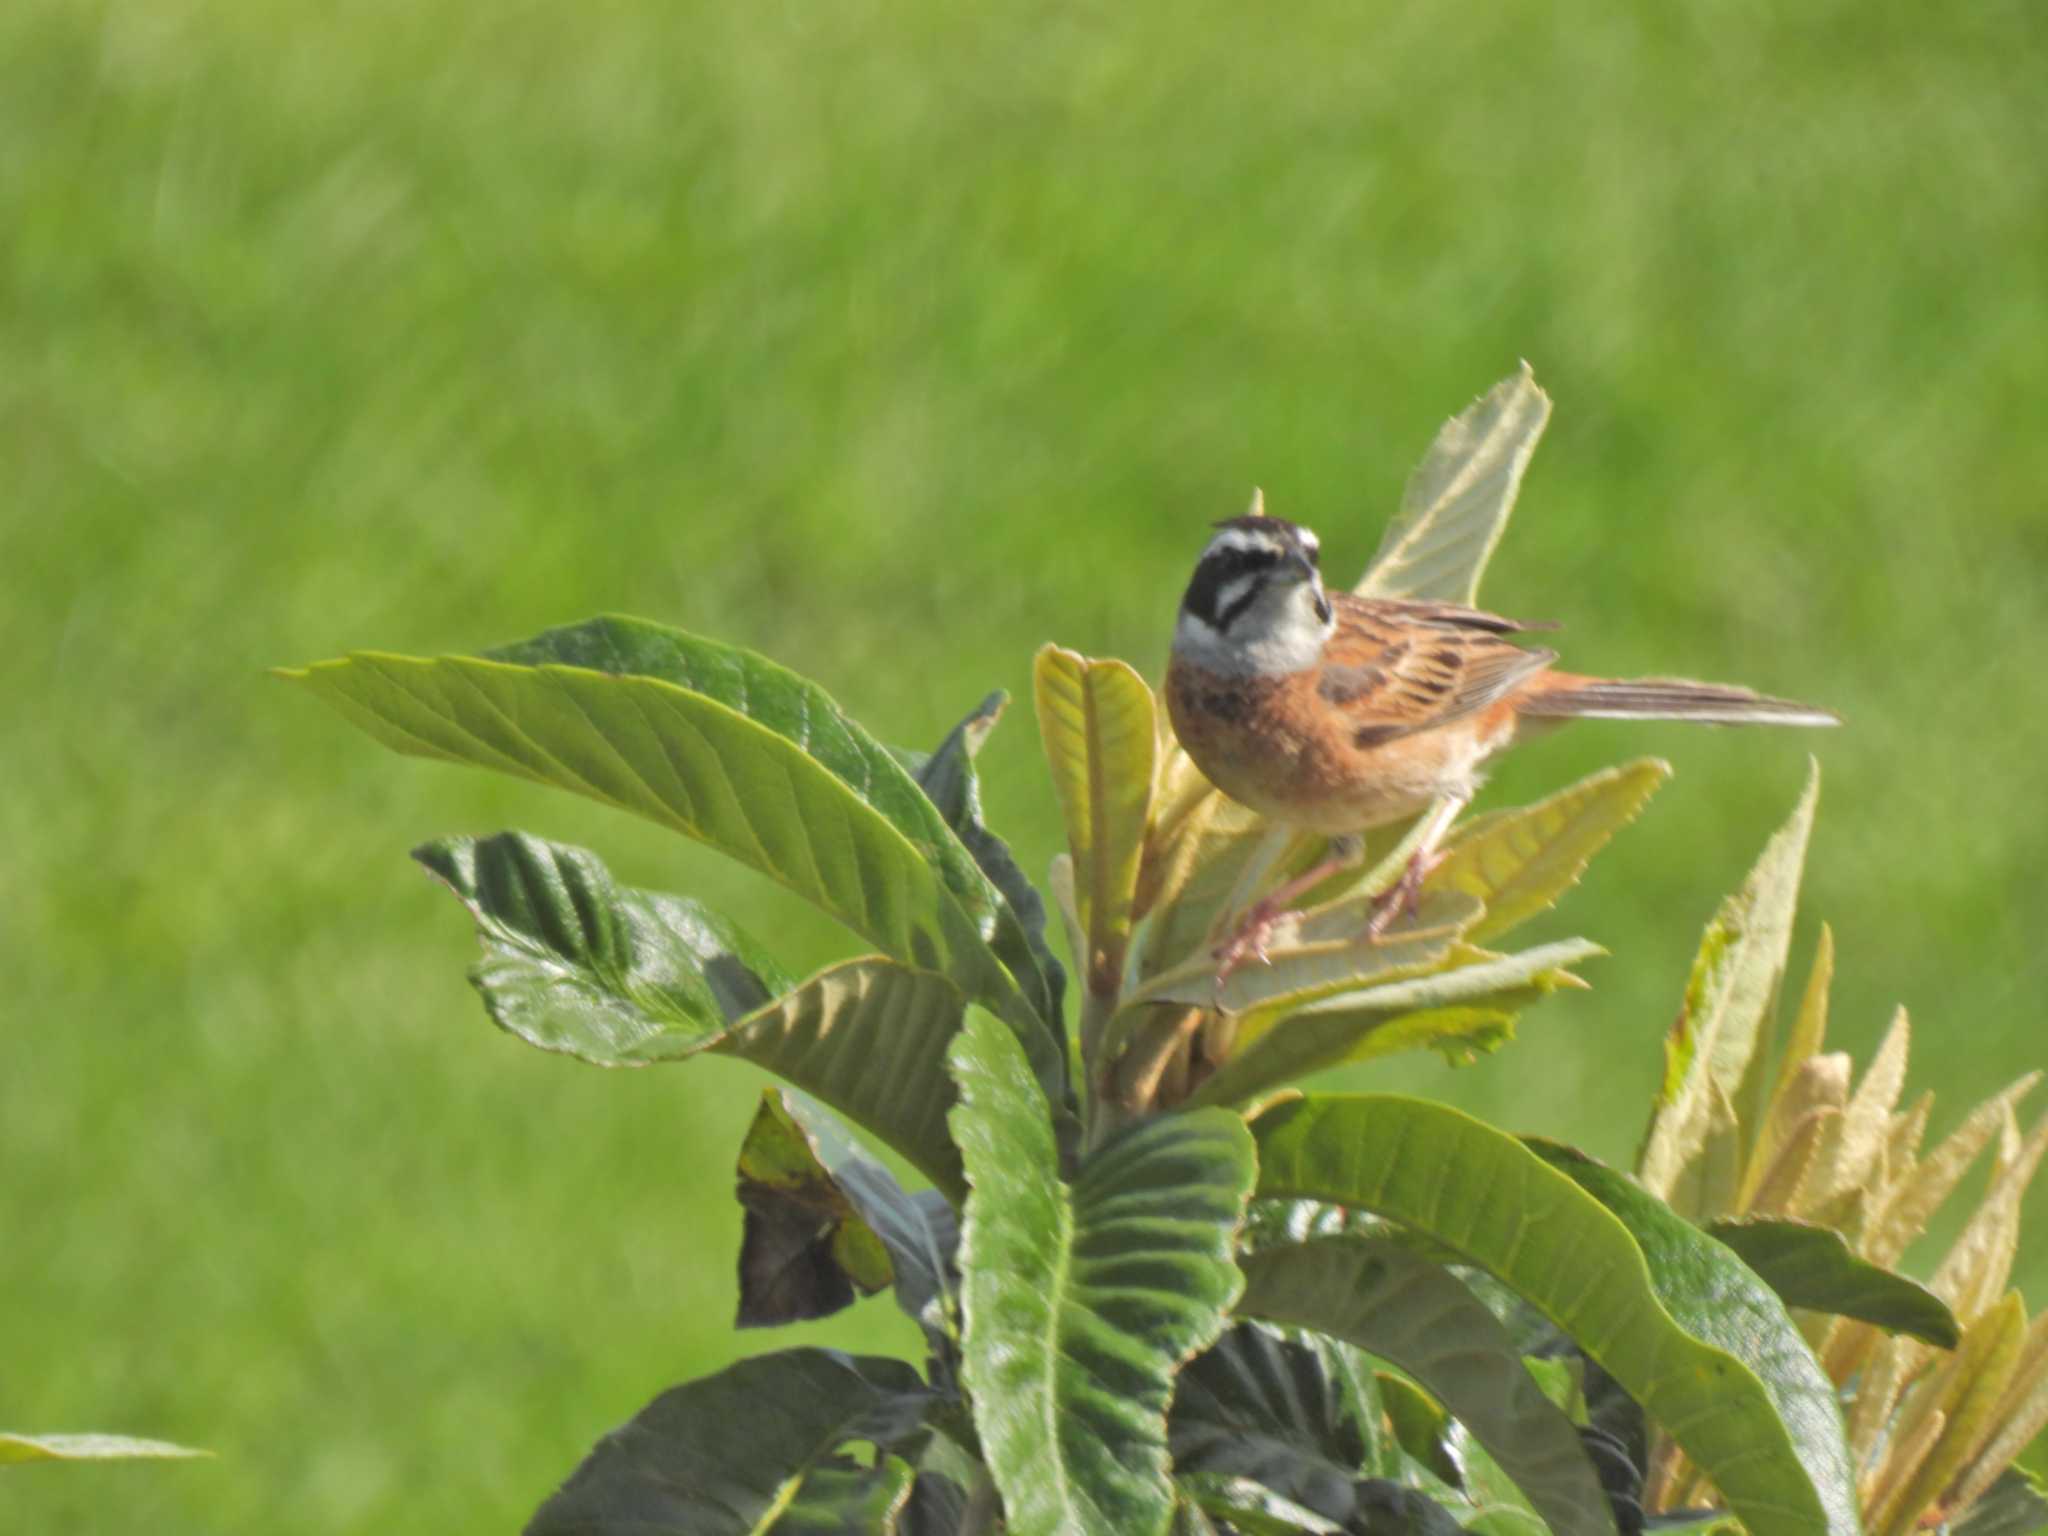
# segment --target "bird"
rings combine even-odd
[[[1481,785],[1481,767],[1516,741],[1574,719],[1673,720],[1722,725],[1835,726],[1841,718],[1832,711],[1731,686],[1676,678],[1608,679],[1557,670],[1555,649],[1518,643],[1517,636],[1561,626],[1524,622],[1449,602],[1363,596],[1324,587],[1319,540],[1311,529],[1269,514],[1256,496],[1251,513],[1216,523],[1180,602],[1163,692],[1176,737],[1197,768],[1225,795],[1276,823],[1329,838],[1328,856],[1254,905],[1236,932],[1215,950],[1220,980],[1249,957],[1264,958],[1271,932],[1294,900],[1363,858],[1367,830],[1423,816],[1402,875],[1374,901],[1365,937],[1377,940],[1398,914],[1414,911],[1445,834]]]

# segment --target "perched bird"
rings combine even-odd
[[[1199,560],[1180,607],[1164,690],[1174,728],[1194,763],[1224,793],[1268,818],[1333,838],[1329,858],[1266,897],[1217,954],[1224,973],[1263,949],[1271,928],[1291,901],[1363,856],[1365,830],[1428,812],[1428,821],[1400,881],[1376,902],[1368,933],[1376,938],[1398,911],[1413,909],[1444,833],[1479,786],[1481,765],[1522,736],[1573,718],[1682,720],[1713,724],[1836,725],[1835,713],[1734,687],[1676,679],[1607,680],[1553,670],[1555,650],[1515,644],[1512,636],[1556,625],[1525,623],[1448,603],[1370,598],[1324,589],[1313,531],[1255,509],[1254,514],[1220,522]]]

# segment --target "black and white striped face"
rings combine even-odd
[[[1219,524],[1201,558],[1183,599],[1175,640],[1175,651],[1213,670],[1242,674],[1292,671],[1314,663],[1335,621],[1319,576],[1319,543],[1312,531],[1275,517],[1245,516]]]

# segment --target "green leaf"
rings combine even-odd
[[[1241,1104],[1316,1071],[1420,1048],[1435,1048],[1457,1056],[1491,1049],[1507,1038],[1518,1011],[1559,988],[1577,984],[1568,967],[1605,952],[1585,940],[1570,940],[1503,957],[1469,949],[1462,954],[1471,963],[1327,997],[1260,1028],[1242,1030],[1230,1058],[1190,1096],[1190,1104]]]
[[[920,786],[1015,915],[1017,928],[1000,927],[993,942],[997,953],[1024,984],[1056,1035],[1063,1037],[1064,972],[1046,939],[1047,914],[1044,899],[1017,863],[1007,844],[984,824],[975,756],[1007,706],[1009,694],[997,689],[951,731],[933,754],[905,763]]]
[[[1429,599],[1469,604],[1475,601],[1483,572],[1512,511],[1526,467],[1548,419],[1551,404],[1526,364],[1444,426],[1406,485],[1400,507],[1357,591],[1366,596]]]
[[[1485,904],[1485,914],[1467,933],[1474,941],[1503,933],[1548,909],[1579,880],[1594,854],[1622,827],[1635,819],[1656,789],[1671,775],[1670,765],[1658,759],[1641,759],[1597,773],[1533,805],[1486,814],[1468,823],[1447,843],[1444,858],[1425,883],[1425,891],[1464,892]]]
[[[1213,1472],[1177,1473],[1176,1480],[1184,1494],[1206,1514],[1228,1522],[1228,1527],[1247,1536],[1343,1536],[1343,1527],[1315,1511],[1291,1501],[1252,1478]]]
[[[1257,1119],[1261,1196],[1330,1200],[1363,1207],[1415,1227],[1517,1290],[1569,1334],[1660,1422],[1719,1488],[1754,1536],[1854,1536],[1855,1498],[1831,1393],[1809,1394],[1817,1370],[1779,1304],[1736,1260],[1695,1231],[1674,1250],[1704,1257],[1699,1266],[1763,1333],[1740,1344],[1743,1353],[1796,1377],[1768,1390],[1742,1358],[1719,1345],[1721,1327],[1705,1343],[1673,1317],[1630,1230],[1575,1181],[1511,1137],[1445,1106],[1390,1096],[1326,1096],[1281,1103]],[[1780,1415],[1780,1397],[1795,1410],[1790,1426]],[[1804,1360],[1804,1372],[1786,1357],[1792,1349]]]
[[[901,1505],[909,1498],[911,1469],[893,1458],[879,1457],[872,1472],[836,1453],[851,1442],[870,1442],[887,1449],[917,1432],[933,1397],[915,1371],[900,1361],[799,1348],[754,1358],[661,1394],[626,1425],[606,1436],[526,1527],[526,1536],[760,1536],[770,1532],[885,1530],[868,1517]]]
[[[691,901],[670,894],[619,887],[594,853],[515,832],[483,839],[451,838],[422,845],[411,855],[451,890],[473,916],[486,954],[471,975],[493,1018],[506,1030],[538,1046],[604,1065],[626,1065],[687,1056],[705,1048],[738,1019],[765,1005],[794,984],[779,964],[728,920]]]
[[[885,1167],[866,1156],[828,1111],[800,1095],[769,1088],[743,1143],[737,1168],[737,1196],[744,1209],[738,1326],[764,1326],[825,1316],[894,1282],[902,1310],[942,1336],[952,1331],[946,1308],[947,1267],[957,1235],[950,1210],[936,1192],[907,1193]]]
[[[1703,1156],[1727,1118],[1717,1114],[1716,1090],[1723,1105],[1736,1102],[1784,973],[1803,864],[1818,795],[1819,766],[1813,759],[1804,792],[1790,819],[1771,839],[1740,891],[1724,902],[1704,934],[1678,1018],[1666,1042],[1666,1071],[1636,1170],[1650,1192],[1672,1201],[1681,1214],[1703,1221],[1722,1212],[1698,1205],[1699,1190],[1726,1185],[1725,1178],[1685,1181],[1688,1168]]]
[[[1070,1186],[1062,1182],[1049,1108],[1012,1036],[985,1018],[971,1015],[950,1053],[962,1100],[949,1117],[971,1183],[960,1253],[965,1309],[963,1369],[987,1462],[1002,1493],[1012,1536],[1159,1536],[1173,1520],[1165,1415],[1178,1364],[1216,1338],[1241,1281],[1230,1254],[1254,1175],[1250,1136],[1239,1116],[1223,1111],[1170,1114],[1137,1125],[1093,1154]]]
[[[411,755],[480,766],[583,794],[705,842],[809,899],[897,960],[948,976],[1016,1029],[1049,1093],[1065,1093],[1063,1058],[1051,1031],[990,946],[1014,916],[907,772],[815,685],[748,652],[631,619],[605,618],[544,634],[486,657],[417,658],[364,652],[287,673],[383,743]]]
[[[1371,1448],[1365,1435],[1377,1419],[1370,1386],[1332,1344],[1288,1339],[1257,1324],[1239,1323],[1179,1372],[1169,1419],[1170,1452],[1177,1479],[1186,1487],[1191,1473],[1250,1478],[1279,1495],[1341,1523],[1353,1511],[1352,1483],[1365,1472]]]
[[[1986,1493],[1971,1506],[1953,1528],[1956,1536],[2034,1536],[2048,1529],[2048,1496],[2038,1478],[2015,1466],[2001,1474]]]
[[[1615,1526],[1606,1496],[1571,1423],[1529,1375],[1504,1328],[1456,1277],[1440,1266],[1386,1240],[1334,1236],[1294,1247],[1269,1248],[1242,1261],[1247,1285],[1237,1312],[1332,1335],[1402,1368],[1459,1419],[1559,1536],[1614,1536]]]
[[[214,1453],[161,1441],[95,1433],[28,1435],[0,1432],[0,1465],[48,1461],[209,1458]]]
[[[751,1060],[825,1101],[895,1148],[948,1193],[961,1193],[959,1163],[943,1119],[954,1098],[943,1056],[964,1012],[965,999],[949,978],[877,958],[842,962],[746,1013],[734,1010],[786,982],[782,972],[724,921],[678,898],[616,886],[601,861],[586,851],[509,832],[477,843],[458,838],[424,846],[414,855],[448,885],[475,917],[487,956],[470,974],[493,1021],[531,1044],[605,1066],[640,1066],[710,1051]]]
[[[1659,1304],[1687,1333],[1741,1361],[1760,1382],[1823,1507],[1830,1531],[1853,1532],[1859,1529],[1855,1483],[1835,1390],[1778,1298],[1741,1260],[1626,1176],[1566,1146],[1530,1138],[1530,1149],[1589,1193],[1618,1218],[1642,1252]],[[1603,1359],[1603,1363],[1683,1445],[1672,1418]],[[1700,1457],[1695,1456],[1753,1532],[1760,1527],[1735,1493]]]
[[[1747,1218],[1719,1220],[1706,1228],[1708,1234],[1731,1249],[1775,1291],[1786,1305],[1854,1318],[1897,1333],[1907,1333],[1947,1350],[1960,1343],[1960,1325],[1948,1306],[1931,1291],[1908,1278],[1857,1258],[1839,1231],[1789,1219]]]
[[[1097,993],[1114,991],[1131,929],[1138,874],[1157,770],[1158,744],[1155,703],[1151,689],[1135,671],[1120,661],[1091,659],[1049,644],[1039,651],[1034,668],[1036,707],[1045,752],[1063,813],[1075,872],[1078,921],[1087,938],[1088,985]]]

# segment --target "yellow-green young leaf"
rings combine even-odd
[[[28,1435],[0,1432],[0,1465],[42,1461],[156,1459],[210,1458],[214,1453],[155,1440],[91,1433]]]
[[[1951,1508],[1966,1508],[1990,1490],[1993,1484],[2048,1424],[2048,1312],[2033,1319],[2020,1348],[2013,1375],[1967,1467],[1959,1474],[1947,1501]]]
[[[1159,751],[1153,692],[1135,671],[1120,661],[1091,659],[1049,644],[1039,651],[1034,668],[1036,706],[1045,752],[1063,812],[1075,871],[1078,918],[1090,944],[1086,962],[1092,973],[1111,966],[1109,975],[1091,974],[1090,984],[1099,992],[1113,987],[1129,935]]]
[[[1261,1196],[1322,1199],[1360,1206],[1413,1226],[1515,1289],[1570,1335],[1675,1437],[1754,1536],[1856,1536],[1855,1490],[1832,1391],[1776,1298],[1734,1256],[1616,1175],[1596,1196],[1521,1142],[1443,1105],[1388,1096],[1302,1098],[1277,1105],[1257,1119]]]
[[[961,1100],[949,1117],[971,1186],[959,1252],[965,1318],[961,1368],[988,1466],[1001,1493],[1010,1536],[1163,1536],[1174,1515],[1165,1416],[1178,1366],[1218,1337],[1242,1282],[1231,1256],[1255,1172],[1251,1139],[1240,1116],[1221,1110],[1169,1113],[1133,1126],[1095,1151],[1069,1184],[1063,1180],[1047,1103],[1012,1035],[989,1018],[972,1014],[950,1053]]]
[[[1938,1417],[1942,1426],[1916,1465],[1902,1455],[1908,1466],[1895,1468],[1885,1479],[1890,1486],[1869,1513],[1870,1536],[1906,1536],[1960,1470],[1987,1429],[2017,1363],[2025,1331],[2024,1307],[2014,1292],[1966,1328],[1961,1346],[1909,1392],[1891,1433],[1910,1448],[1920,1427]]]
[[[1195,1104],[1241,1104],[1316,1071],[1421,1048],[1436,1048],[1465,1059],[1504,1042],[1519,1011],[1559,988],[1581,985],[1568,967],[1605,952],[1586,940],[1570,940],[1509,956],[1467,949],[1453,956],[1451,964],[1422,975],[1371,984],[1324,998],[1281,1017],[1262,1016],[1258,1030],[1240,1034],[1227,1061],[1189,1099]]]
[[[1366,596],[1432,599],[1469,604],[1475,600],[1483,572],[1512,511],[1524,473],[1549,416],[1550,404],[1526,364],[1445,425],[1406,485],[1399,509],[1357,591]]]
[[[1636,1171],[1646,1186],[1661,1197],[1673,1189],[1686,1165],[1702,1151],[1714,1120],[1709,1078],[1732,1100],[1739,1090],[1784,970],[1804,858],[1819,790],[1818,760],[1812,762],[1805,790],[1789,821],[1773,836],[1741,890],[1727,900],[1707,928],[1667,1053],[1667,1070]]]
[[[705,842],[814,902],[895,959],[948,976],[1017,1029],[1050,1093],[1064,1093],[1063,1056],[1039,1001],[1027,997],[992,945],[1031,970],[1019,920],[909,773],[814,684],[748,652],[633,619],[609,618],[546,633],[490,656],[426,659],[366,652],[286,673],[386,745],[409,755],[475,765],[580,793]]]
[[[1848,1191],[1881,1186],[1883,1181],[1876,1176],[1883,1165],[1891,1130],[1891,1116],[1903,1088],[1910,1046],[1910,1027],[1906,1011],[1900,1007],[1873,1061],[1845,1107],[1837,1136],[1832,1139],[1826,1168],[1816,1170],[1815,1193],[1824,1200]]]
[[[1237,1313],[1340,1338],[1408,1372],[1466,1427],[1558,1536],[1613,1536],[1615,1526],[1608,1500],[1570,1420],[1548,1399],[1524,1365],[1505,1328],[1452,1272],[1389,1241],[1334,1236],[1291,1247],[1267,1248],[1244,1259],[1246,1289]]]
[[[1967,1324],[2004,1291],[2016,1252],[2022,1199],[2048,1147],[2048,1115],[2043,1118],[2022,1142],[2013,1123],[2004,1128],[1998,1162],[1994,1167],[1990,1189],[1936,1271],[1931,1286]]]
[[[1834,959],[1834,946],[1830,927],[1823,922],[1799,1011],[1793,1021],[1768,1107],[1757,1130],[1746,1178],[1745,1205],[1763,1176],[1763,1170],[1771,1165],[1811,1106],[1794,1103],[1791,1093],[1796,1075],[1810,1058],[1817,1057],[1823,1048]]]
[[[1672,770],[1662,760],[1642,759],[1595,774],[1531,806],[1491,813],[1469,823],[1449,842],[1444,860],[1429,877],[1426,889],[1465,892],[1485,904],[1485,914],[1469,933],[1476,940],[1500,934],[1552,907],[1581,877],[1590,860],[1618,829],[1632,821]]]
[[[1729,1212],[1739,1191],[1743,1169],[1741,1124],[1734,1106],[1719,1084],[1710,1078],[1705,1082],[1708,1101],[1706,1124],[1697,1150],[1681,1169],[1665,1196],[1672,1209],[1692,1221],[1703,1223]]]
[[[2017,1106],[2040,1080],[2040,1072],[2030,1073],[1976,1107],[1954,1131],[1906,1175],[1889,1194],[1885,1206],[1876,1215],[1864,1247],[1873,1262],[1893,1265],[1914,1241],[2002,1126],[2010,1122]]]

